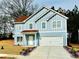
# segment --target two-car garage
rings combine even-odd
[[[40,44],[40,46],[63,46],[63,37],[41,37]]]

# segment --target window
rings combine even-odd
[[[46,27],[46,25],[44,21],[42,24],[42,28],[45,29]]]
[[[16,26],[17,30],[21,30],[21,26]]]
[[[17,42],[22,42],[23,38],[21,37],[17,37]]]
[[[61,21],[53,21],[53,29],[56,29],[61,28]]]
[[[53,28],[56,28],[56,21],[53,21]]]
[[[17,31],[18,30],[18,26],[16,26]]]
[[[61,28],[61,21],[57,21],[57,28]]]
[[[29,24],[29,28],[32,29],[32,24]]]
[[[21,30],[21,26],[20,25],[18,29]]]

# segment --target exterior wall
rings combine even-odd
[[[14,45],[19,45],[17,44],[21,45],[25,45],[24,44],[23,42],[25,41],[19,42],[17,42],[17,37],[25,37],[24,36],[21,32],[23,29],[23,24],[15,24],[14,31],[13,30],[14,36],[13,34],[14,39],[14,43],[15,41]],[[25,38],[23,38],[23,39],[24,39]]]
[[[52,19],[47,22],[47,19],[43,19],[43,18],[36,23],[37,27],[37,29],[39,29],[41,31],[55,31],[55,32],[58,31],[62,31],[66,32],[67,31],[66,26],[67,25],[66,22],[67,20],[57,15],[58,16],[53,17]],[[53,30],[53,27],[52,26],[53,22],[52,24],[53,20],[61,20],[62,24],[62,28],[60,29],[58,29],[56,30],[57,29]],[[41,28],[41,24],[42,22],[46,22],[47,23],[46,27],[48,27],[44,30]],[[39,24],[40,24],[40,25],[39,26]]]
[[[49,31],[53,31],[51,30],[55,31],[65,31],[63,32],[67,31],[66,28],[66,24],[67,26],[66,22],[67,20],[63,18],[58,15],[57,15],[54,17],[50,20],[49,19],[48,25],[48,26],[47,26]],[[52,28],[52,24],[53,22],[51,21],[56,20],[58,21],[59,19],[61,22],[61,29],[57,29],[57,30],[55,28],[55,30]],[[49,25],[50,25],[51,26],[49,26]]]
[[[64,45],[65,46],[67,46],[67,20],[63,18],[58,15],[56,15],[56,16],[52,18],[52,19],[47,22],[47,19],[43,19],[43,18],[36,23],[37,27],[38,31],[39,29],[40,37],[41,40],[41,37],[52,37],[50,36],[54,37],[58,37],[56,36],[61,37],[63,36],[64,41],[63,39]],[[53,30],[52,26],[52,21],[54,20],[61,20],[62,24],[62,25],[61,29],[60,29],[55,30],[57,29]],[[48,23],[46,25],[46,29],[42,29],[41,26],[42,21],[43,22],[44,22]],[[39,26],[39,24],[40,24],[40,25]]]
[[[64,40],[63,39],[64,45],[65,47],[67,44],[67,20],[64,18],[58,15],[58,14],[51,19],[47,22],[48,18],[49,20],[50,15],[54,15],[54,13],[52,12],[49,13],[39,20],[38,19],[39,18],[44,15],[44,14],[48,12],[48,10],[46,9],[42,9],[44,10],[40,11],[40,13],[38,13],[30,19],[27,21],[25,22],[27,23],[21,24],[15,24],[14,34],[15,44],[15,45],[19,44],[27,46],[26,45],[26,39],[24,34],[20,32],[22,32],[22,31],[27,29],[28,31],[29,27],[29,24],[32,24],[33,25],[33,29],[38,30],[39,30],[39,35],[36,36],[39,36],[35,38],[38,39],[40,39],[40,40],[36,41],[37,43],[42,39],[40,38],[43,37],[52,37],[50,36],[56,37],[54,36],[58,37],[56,36],[61,37],[62,36]],[[62,28],[60,29],[55,30],[57,29],[54,30],[52,27],[52,21],[55,20],[61,20],[62,24]],[[17,38],[18,36],[22,36],[23,37],[23,41],[21,42],[17,42]],[[41,26],[42,22],[46,22],[46,29],[42,29]],[[36,23],[34,22],[37,20],[38,20]]]
[[[36,27],[37,23],[36,25],[35,21],[45,14],[48,10],[47,9],[43,9],[42,12],[41,10],[39,14],[38,12],[38,14],[34,16],[24,24],[24,29],[29,29],[29,24],[32,23],[33,25],[33,29],[38,29]]]
[[[14,30],[14,34],[21,34],[21,31],[23,31],[24,24],[15,24]]]
[[[57,15],[47,22],[47,19],[48,17],[47,16],[42,18],[43,19],[37,20],[39,21],[35,23],[35,22],[37,19],[35,18],[39,18],[37,17],[41,15],[41,12],[46,11],[44,12],[48,11],[46,9],[42,11],[41,10],[40,14],[38,14],[33,17],[24,24],[17,24],[15,25],[15,29],[14,33],[17,34],[21,34],[21,31],[28,29],[29,29],[29,24],[32,24],[33,25],[33,29],[36,29],[40,31],[53,31],[58,32],[56,31],[60,32],[58,31],[62,32],[60,31],[67,32],[67,27],[66,29],[67,25],[66,22],[68,21],[62,17],[58,15]],[[57,29],[54,30],[52,27],[52,21],[55,20],[61,20],[62,22],[62,28],[60,29],[55,30]],[[41,24],[42,22],[46,22],[46,29],[42,29],[41,27],[42,25]],[[50,15],[54,13],[49,13]],[[20,27],[18,30],[17,27]],[[47,18],[46,18],[46,17],[47,17]]]

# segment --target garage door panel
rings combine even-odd
[[[42,46],[63,46],[63,37],[41,37],[40,44]]]

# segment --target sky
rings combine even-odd
[[[63,9],[67,9],[65,10],[70,9],[71,11],[74,7],[74,5],[77,5],[79,9],[79,0],[34,0],[33,4],[35,4],[39,6],[40,8],[42,6],[43,8],[43,6],[51,8],[49,7],[54,6],[56,10],[57,9],[60,7]]]
[[[79,9],[79,0],[34,0],[33,3],[33,4],[38,6],[41,7],[46,7],[51,8],[49,7],[54,6],[56,10],[57,9],[60,7],[63,9],[67,9],[65,10],[70,9],[71,11],[74,7],[74,5],[77,5]],[[0,0],[1,3],[2,0]]]

